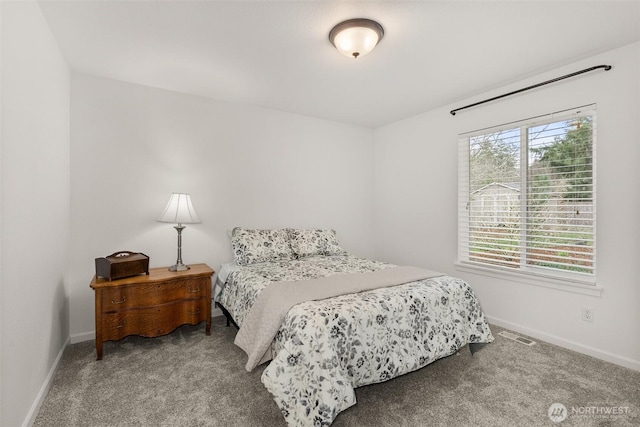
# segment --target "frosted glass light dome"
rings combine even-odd
[[[380,24],[371,20],[362,18],[358,18],[341,22],[334,27],[329,34],[329,39],[339,52],[348,57],[358,58],[367,54],[379,43],[384,34],[384,30]]]

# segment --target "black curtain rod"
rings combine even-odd
[[[613,67],[610,65],[598,65],[569,74],[546,81],[514,91],[481,101],[452,110],[450,112],[451,115],[455,115],[458,111],[469,108],[505,97],[552,83],[598,69],[602,68],[606,71],[608,71]]]

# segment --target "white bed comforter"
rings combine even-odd
[[[289,311],[272,344],[273,359],[262,375],[262,381],[273,396],[289,426],[330,425],[339,413],[356,403],[354,388],[387,380],[420,368],[438,359],[452,354],[468,343],[488,343],[494,339],[473,290],[462,280],[448,276],[441,276],[392,287],[297,304]],[[240,326],[260,291],[274,281],[321,277],[340,273],[374,271],[392,265],[348,256],[310,257],[305,259],[246,266],[230,274],[221,296],[221,301]]]

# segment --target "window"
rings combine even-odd
[[[459,261],[491,268],[568,278],[580,281],[593,282],[595,277],[595,109],[593,105],[581,108],[469,133],[461,135],[459,150]]]

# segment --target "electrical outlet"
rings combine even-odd
[[[594,316],[593,309],[590,307],[582,307],[582,320],[585,321],[589,322],[593,322],[593,314]]]

